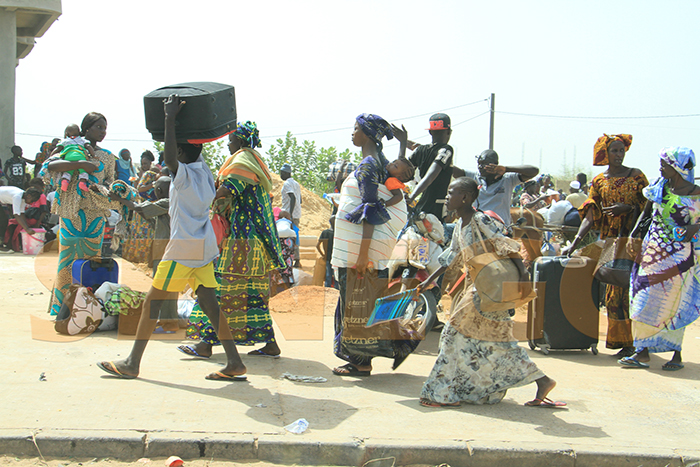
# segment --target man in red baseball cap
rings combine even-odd
[[[452,133],[450,117],[442,112],[430,116],[428,130],[432,138],[432,143],[418,146],[409,158],[413,165],[419,169],[421,180],[416,187],[409,200],[410,205],[419,195],[423,194],[416,207],[418,211],[433,214],[442,221],[445,214],[443,209],[447,192],[452,176],[459,177],[464,175],[464,171],[453,166],[453,158],[454,150],[448,143]]]

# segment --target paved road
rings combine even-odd
[[[284,340],[284,329],[277,331],[283,355],[279,360],[244,355],[249,377],[247,383],[222,383],[203,379],[225,362],[221,349],[211,360],[192,360],[174,349],[180,341],[160,340],[149,343],[139,379],[127,381],[110,378],[95,366],[96,361],[124,357],[132,344],[113,333],[100,333],[81,339],[55,337],[46,312],[49,294],[43,284],[49,283],[56,257],[30,257],[17,254],[0,256],[0,316],[4,325],[2,363],[0,367],[0,453],[37,456],[32,434],[45,455],[137,458],[176,455],[183,457],[213,456],[228,459],[257,459],[284,463],[355,465],[385,455],[398,456],[398,464],[503,465],[687,465],[700,458],[700,325],[694,324],[687,330],[684,343],[685,369],[674,373],[660,370],[666,355],[652,357],[651,370],[621,368],[604,347],[596,357],[589,352],[553,352],[547,356],[527,350],[538,366],[559,383],[552,396],[569,403],[568,410],[532,408],[522,404],[534,397],[535,386],[513,389],[497,406],[466,406],[456,409],[429,409],[418,405],[418,393],[437,356],[438,334],[433,332],[396,372],[391,370],[389,360],[378,358],[370,378],[335,378],[329,370],[340,363],[331,353],[332,319],[325,316],[322,340]],[[280,378],[285,373],[329,378],[322,384],[299,383]],[[283,427],[300,418],[308,420],[311,428],[301,435],[288,434]],[[149,284],[130,264],[122,263],[122,272],[129,283]]]

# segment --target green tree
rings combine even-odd
[[[216,173],[225,160],[228,154],[227,143],[225,139],[221,139],[210,143],[204,143],[202,149],[202,155],[205,161],[212,171],[214,173]],[[164,150],[164,142],[152,141],[157,153]]]
[[[278,138],[275,144],[269,147],[266,154],[266,161],[271,171],[277,174],[284,163],[289,163],[294,171],[294,178],[306,188],[319,195],[329,191],[333,184],[325,180],[330,164],[339,159],[358,162],[361,156],[347,149],[339,154],[335,147],[323,148],[317,148],[314,141],[305,140],[300,144],[291,132],[287,132],[285,138]]]

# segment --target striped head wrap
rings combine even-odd
[[[232,132],[236,137],[248,143],[249,147],[254,148],[261,147],[260,139],[259,134],[256,123],[251,121],[247,121],[244,123],[239,123],[236,129]]]
[[[611,143],[615,141],[620,141],[624,144],[625,152],[627,152],[632,143],[633,136],[628,134],[610,135],[605,134],[596,141],[594,148],[594,157],[593,166],[602,166],[609,165],[608,154],[608,149]]]

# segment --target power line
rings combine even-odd
[[[298,133],[294,133],[294,136],[303,136],[307,135],[331,132],[340,131],[347,131],[352,129],[352,127],[344,126],[346,127],[325,130],[321,130],[309,132]],[[390,120],[396,121],[403,120],[407,120],[434,114],[436,112],[429,112],[420,114],[406,117],[390,118]],[[444,109],[442,110],[447,111],[476,104],[483,102],[488,101],[488,99],[482,99],[477,101],[472,102]],[[274,138],[285,137],[286,133],[283,135],[276,135],[266,136],[266,138]],[[460,123],[464,123],[469,120],[464,121]]]
[[[319,130],[307,132],[293,133],[294,136],[302,136],[340,131],[347,131],[352,129],[352,127],[344,126],[345,127],[338,128]],[[443,109],[443,111],[448,111],[481,103],[489,101],[487,98]],[[434,111],[415,115],[389,119],[394,121],[401,120],[408,120],[434,114]],[[106,138],[110,141],[119,142],[152,142],[152,140],[130,139],[124,139]],[[47,138],[53,138],[53,135],[37,134],[30,133],[16,132],[17,135]],[[465,123],[486,113],[488,113],[488,111],[453,125],[456,126]],[[277,138],[286,137],[286,132],[285,134],[264,136],[267,138]]]
[[[481,113],[468,119],[452,125],[452,127],[455,127],[462,124],[466,123],[479,117],[489,113],[491,111],[489,110],[486,111]],[[427,138],[431,135],[428,132],[414,138],[412,136],[411,140],[418,140]]]
[[[496,110],[495,112],[503,114],[544,118],[576,119],[654,119],[673,118],[677,118],[700,117],[700,114],[667,115],[663,116],[616,116],[612,117],[594,116],[564,116],[556,115],[534,114],[513,112],[501,111]]]

